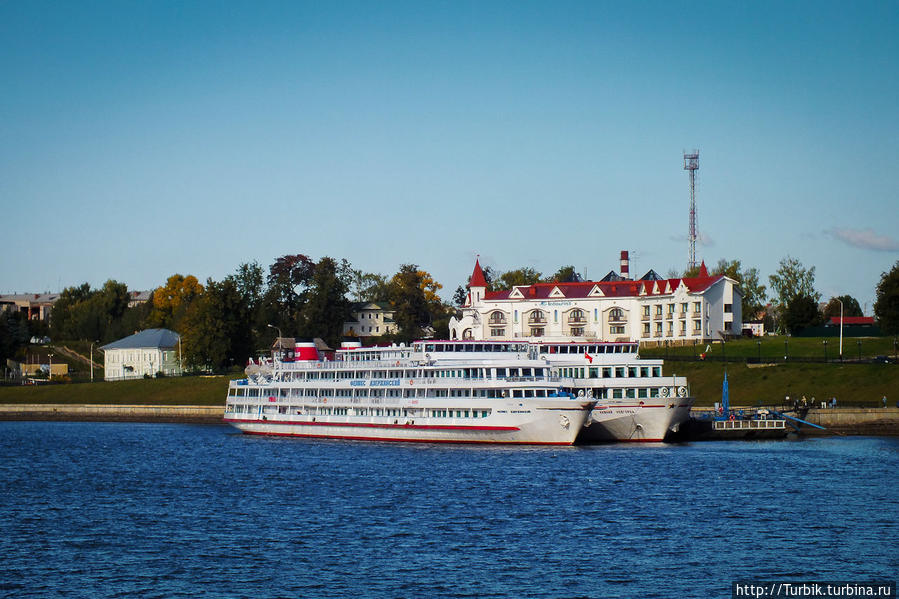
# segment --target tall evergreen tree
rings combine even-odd
[[[350,304],[346,296],[348,289],[346,283],[340,276],[340,265],[330,257],[322,257],[315,266],[309,285],[305,303],[302,310],[300,332],[303,337],[320,337],[332,347],[337,347],[341,337],[343,324],[350,318]]]

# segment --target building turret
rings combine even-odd
[[[467,306],[474,306],[479,304],[486,294],[487,286],[486,279],[479,264],[479,260],[476,258],[476,263],[469,282],[469,290]]]

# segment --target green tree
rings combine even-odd
[[[343,324],[349,319],[351,306],[346,296],[348,289],[346,283],[340,276],[340,265],[330,257],[322,257],[315,266],[307,293],[306,301],[302,310],[300,332],[305,337],[320,337],[332,347],[337,347],[341,338]]]
[[[874,305],[874,313],[884,334],[893,335],[899,333],[899,261],[897,261],[889,272],[882,273],[881,279],[876,289],[876,297]]]
[[[208,278],[203,296],[190,304],[182,323],[182,339],[186,363],[190,367],[205,370],[222,370],[236,363],[242,365],[253,352],[253,338],[251,308],[241,275],[247,272],[239,270],[234,275],[230,275],[220,282]]]
[[[544,281],[548,283],[559,282],[557,283],[577,282],[582,280],[581,276],[572,265],[562,267],[555,273],[549,277],[547,277]]]
[[[817,300],[811,296],[806,294],[800,294],[791,298],[785,309],[783,317],[784,324],[789,332],[793,334],[800,332],[802,329],[820,324],[820,314],[818,310]]]
[[[534,284],[540,282],[542,274],[531,267],[523,267],[514,270],[503,272],[495,281],[492,290],[509,290],[516,286],[525,286]]]
[[[468,290],[467,286],[458,286],[453,295],[453,305],[459,308],[465,305],[468,295]]]
[[[264,346],[269,338],[271,330],[266,326],[268,322],[265,307],[266,288],[263,268],[256,261],[239,265],[232,277],[241,299],[241,303],[245,311],[242,317],[248,335],[247,346],[244,350],[233,349],[231,357],[236,363],[244,363],[249,356],[253,354],[253,348]]]
[[[394,318],[399,330],[397,338],[407,342],[421,338],[423,334],[423,327],[429,325],[431,321],[431,317],[425,295],[425,283],[421,275],[422,271],[414,264],[404,264],[391,280],[390,287],[390,302],[395,312]]]
[[[267,280],[268,286],[265,299],[265,313],[267,323],[280,327],[286,335],[288,331],[295,331],[299,325],[300,317],[305,301],[305,292],[315,270],[315,264],[308,256],[301,254],[280,256],[270,267]]]
[[[78,287],[68,288],[61,293],[51,313],[51,320],[53,328],[53,335],[58,339],[107,341],[114,339],[121,330],[121,322],[127,310],[130,298],[126,284],[109,279],[100,290],[92,290],[87,282]]]
[[[352,279],[349,286],[354,301],[359,302],[383,302],[388,300],[389,290],[389,282],[385,276],[377,273],[366,273],[360,270],[354,270],[352,274]]]
[[[80,327],[79,305],[94,295],[89,283],[86,282],[76,287],[67,287],[62,291],[51,309],[51,336],[56,339],[77,339],[81,336],[76,332]]]
[[[863,315],[860,305],[856,299],[848,295],[843,295],[836,297],[832,297],[828,302],[822,311],[822,320],[826,322],[830,321],[833,317],[840,318],[841,310],[840,300],[843,304],[842,311],[844,317],[858,317]]]
[[[770,284],[774,292],[778,304],[783,310],[787,307],[792,299],[799,296],[807,296],[815,302],[820,301],[820,294],[814,290],[815,274],[815,266],[808,269],[804,268],[799,260],[787,256],[781,260],[777,272],[769,277]]]
[[[744,320],[752,320],[758,318],[765,308],[767,300],[766,286],[761,284],[759,274],[757,268],[750,268],[741,274],[741,278],[735,279],[739,281],[742,294],[742,315]]]
[[[16,358],[18,353],[28,344],[30,337],[29,322],[25,315],[19,312],[11,311],[0,311],[0,365],[5,367],[6,363],[6,359],[12,359]]]

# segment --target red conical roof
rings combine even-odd
[[[699,272],[697,276],[702,278],[706,278],[709,277],[709,274],[706,266],[703,259],[700,267]]]
[[[472,287],[487,287],[487,283],[482,270],[479,264],[479,260],[476,258],[476,262],[472,276],[471,275],[469,286]]]

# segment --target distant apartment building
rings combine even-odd
[[[360,337],[377,336],[396,333],[398,328],[394,320],[394,311],[389,304],[374,302],[361,302],[353,305],[351,314],[352,319],[343,324],[343,335]]]
[[[498,340],[533,338],[546,340],[637,341],[648,343],[687,343],[719,340],[741,334],[741,291],[736,281],[724,275],[710,276],[703,262],[697,277],[663,279],[651,270],[639,280],[629,279],[627,251],[621,253],[621,274],[610,272],[602,281],[555,282],[513,287],[509,290],[488,292],[482,269],[477,261],[470,280],[468,296],[460,317],[451,318],[449,326],[451,339]]]
[[[0,295],[0,311],[5,311],[18,312],[24,314],[28,320],[41,320],[45,321],[49,320],[52,307],[60,295],[56,293],[45,293],[41,294],[20,294]]]
[[[152,298],[153,291],[130,291],[129,294],[129,298],[128,307],[131,308],[135,307],[148,301]]]

